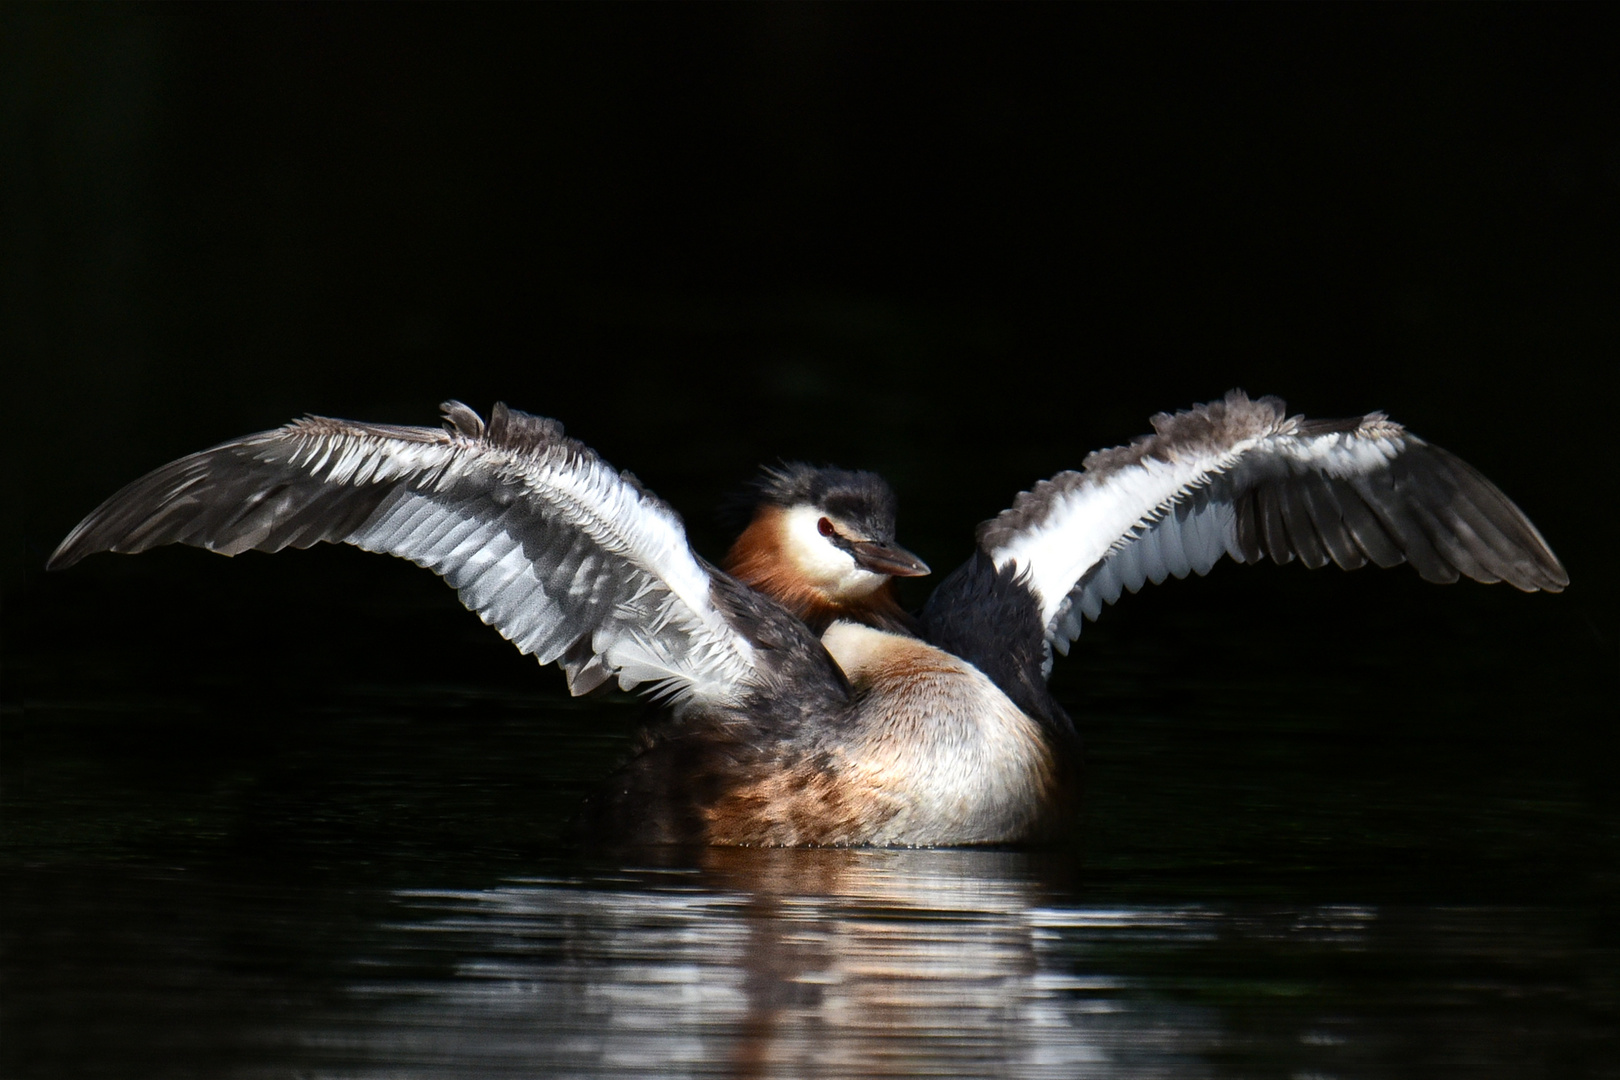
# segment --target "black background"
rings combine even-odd
[[[792,455],[883,468],[933,529],[964,530],[1021,486],[1144,430],[1145,416],[1242,386],[1318,416],[1382,409],[1476,463],[1528,509],[1583,582],[1600,573],[1610,514],[1600,467],[1617,341],[1616,209],[1620,164],[1608,40],[1592,8],[1279,9],[785,6],[752,7],[336,8],[21,7],[6,12],[5,333],[12,469],[28,507],[5,561],[7,586],[19,586],[73,522],[121,482],[169,457],[307,412],[427,424],[444,396],[547,413],[670,496],[736,484],[757,461]]]
[[[415,570],[342,552],[231,563],[172,551],[45,576],[41,564],[75,521],[124,482],[172,457],[306,413],[429,424],[444,397],[547,413],[685,511],[700,552],[724,550],[713,508],[761,462],[784,456],[879,469],[901,492],[902,539],[941,570],[967,553],[971,527],[1033,481],[1146,430],[1146,416],[1244,387],[1319,417],[1381,409],[1478,465],[1527,510],[1568,565],[1575,585],[1563,598],[1420,588],[1412,576],[1220,570],[1208,583],[1153,590],[1106,618],[1096,639],[1155,633],[1160,615],[1187,608],[1324,629],[1352,609],[1363,612],[1343,633],[1365,637],[1449,610],[1507,650],[1545,616],[1590,652],[1572,663],[1607,700],[1613,661],[1613,483],[1608,478],[1616,319],[1620,154],[1611,41],[1596,7],[1017,7],[931,6],[160,7],[10,6],[0,16],[5,94],[3,320],[11,506],[4,561],[9,700],[62,689],[44,651],[124,642],[184,687],[229,660],[238,679],[300,681],[311,664],[449,665],[453,633],[394,634],[395,602],[455,609],[454,597]],[[516,683],[534,686],[532,666],[457,610],[462,636]],[[1160,663],[1199,662],[1204,644],[1169,640]],[[1589,717],[1586,737],[1610,741],[1608,720]]]

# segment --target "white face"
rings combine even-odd
[[[809,581],[836,598],[854,598],[868,595],[888,580],[888,575],[879,574],[859,567],[851,554],[834,544],[832,538],[822,535],[820,521],[828,516],[812,507],[793,507],[783,514],[783,550],[786,556]],[[845,523],[828,517],[836,531],[847,537],[859,538],[859,534]]]

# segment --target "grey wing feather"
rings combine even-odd
[[[1411,564],[1426,581],[1452,582],[1462,575],[1482,582],[1505,581],[1522,590],[1558,592],[1569,583],[1565,570],[1527,517],[1476,469],[1376,413],[1348,420],[1316,421],[1287,416],[1279,398],[1250,399],[1236,390],[1222,401],[1154,419],[1155,434],[1120,448],[1091,455],[1083,471],[1061,474],[1019,497],[1011,509],[981,527],[979,542],[998,567],[1016,562],[1042,605],[1049,643],[1065,652],[1086,619],[1147,583],[1207,573],[1224,554],[1245,563],[1299,559],[1310,567]]]
[[[573,691],[580,694],[615,676],[626,689],[647,682],[679,700],[731,705],[769,680],[751,641],[763,622],[787,617],[764,604],[744,609],[714,590],[716,572],[691,552],[678,516],[627,474],[617,473],[554,422],[496,405],[487,427],[471,409],[454,401],[445,405],[446,429],[370,425],[313,417],[185,457],[134,482],[99,507],[65,539],[47,565],[63,568],[96,551],[138,552],[165,543],[185,543],[229,555],[333,541],[406,558],[443,576],[466,604],[524,652],[565,667]]]

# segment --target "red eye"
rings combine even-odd
[[[817,526],[818,532],[825,537],[829,537],[835,534],[835,529],[830,519],[826,517],[819,518]]]

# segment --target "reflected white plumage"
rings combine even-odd
[[[488,425],[460,402],[445,404],[443,429],[364,424],[312,417],[180,459],[132,483],[93,512],[63,541],[48,565],[63,568],[98,550],[134,552],[174,541],[228,554],[334,541],[406,558],[446,578],[466,605],[526,653],[562,666],[576,695],[611,680],[664,698],[672,715],[648,728],[636,755],[589,800],[580,820],[590,834],[619,841],[778,844],[965,844],[1034,840],[1064,826],[1078,792],[1078,742],[1071,721],[1046,689],[1054,648],[1066,653],[1083,622],[1146,582],[1206,573],[1221,557],[1352,567],[1410,562],[1429,581],[1506,581],[1525,591],[1561,591],[1568,577],[1526,516],[1472,467],[1376,413],[1339,422],[1287,417],[1281,401],[1233,392],[1221,401],[1153,418],[1154,434],[1087,457],[1082,469],[1044,480],[978,529],[975,555],[945,579],[916,616],[896,604],[891,579],[928,573],[925,565],[894,542],[895,497],[875,474],[793,465],[766,471],[755,486],[754,515],[719,569],[692,552],[677,514],[550,421],[496,405]]]

